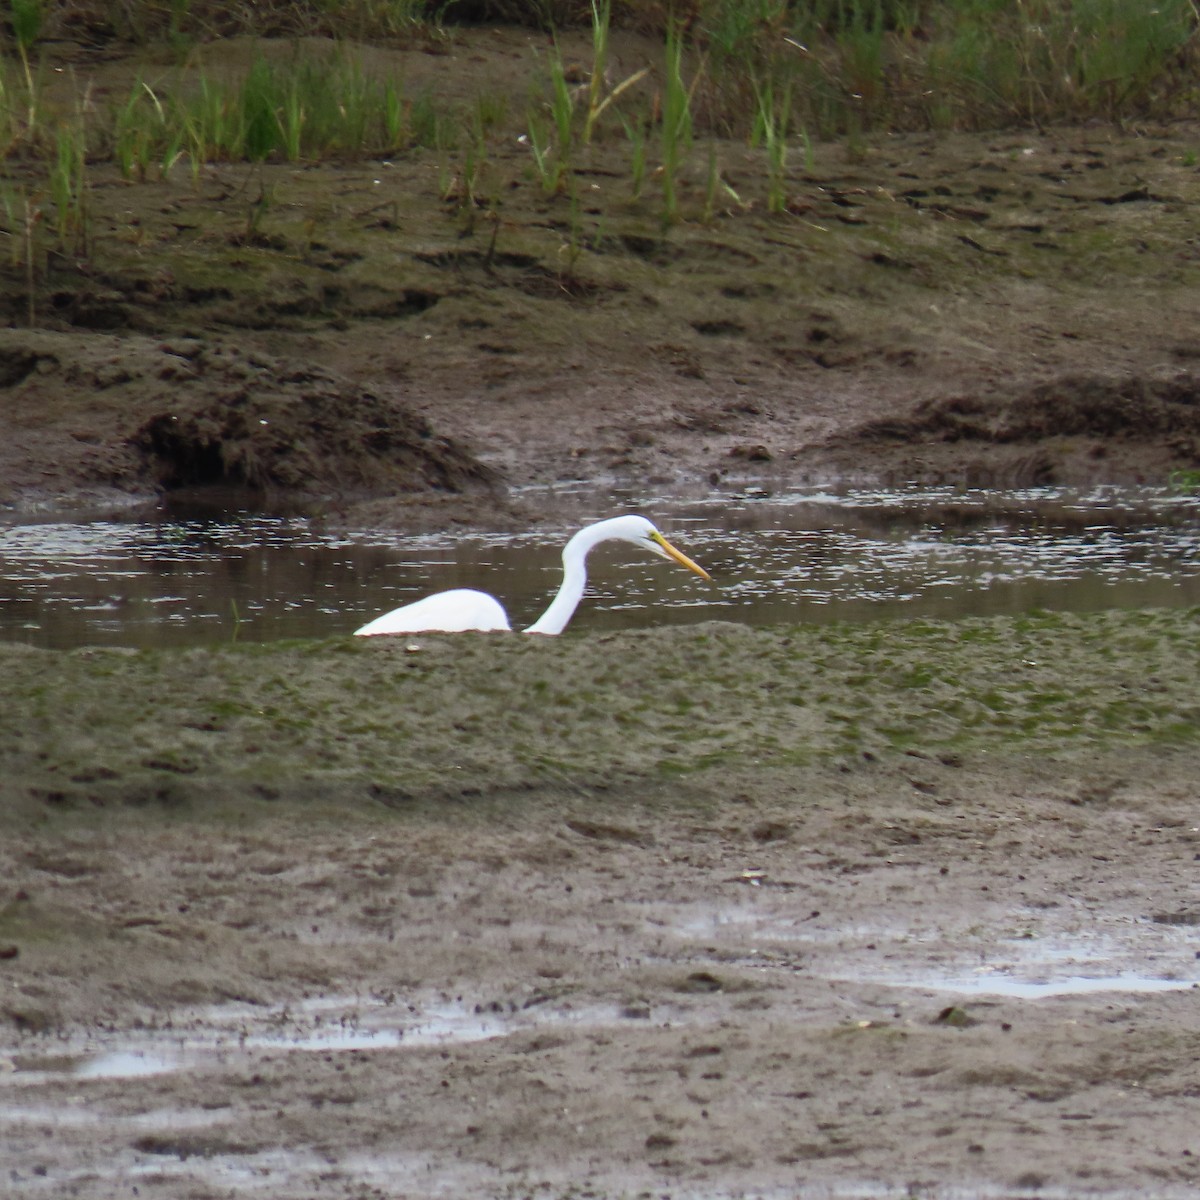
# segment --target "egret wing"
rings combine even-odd
[[[355,631],[356,636],[427,632],[508,631],[510,627],[505,611],[496,599],[485,593],[471,589],[456,589],[435,594],[396,609],[373,620]]]

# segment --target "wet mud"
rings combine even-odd
[[[804,629],[706,625],[631,633],[306,642],[161,652],[0,650],[0,1189],[22,1196],[576,1196],[1194,1196],[1200,1187],[1197,1092],[1197,612],[1179,610]],[[90,255],[46,258],[35,285],[5,263],[0,358],[0,501],[9,515],[107,511],[213,489],[349,526],[525,525],[541,515],[520,486],[581,480],[603,512],[612,492],[712,481],[1160,482],[1197,467],[1195,126],[900,136],[816,148],[790,165],[786,213],[767,213],[764,164],[740,143],[714,145],[731,200],[706,205],[707,145],[684,166],[685,220],[664,227],[654,182],[632,197],[627,148],[602,139],[579,164],[583,201],[544,195],[518,137],[536,38],[480,29],[436,55],[397,51],[392,62],[414,89],[495,78],[514,128],[489,146],[481,204],[464,190],[460,151],[363,164],[228,166],[132,183],[94,167]],[[145,64],[96,63],[100,100]],[[620,78],[647,49],[632,38],[613,47]]]
[[[1146,612],[758,630],[722,624],[556,639],[468,635],[164,652],[3,650],[6,714],[0,926],[4,1034],[0,1102],[9,1179],[22,1195],[252,1195],[610,1195],[1064,1195],[1190,1195],[1200,1183],[1195,1167],[1196,939],[1197,613]]]

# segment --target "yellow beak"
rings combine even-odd
[[[697,574],[706,580],[711,581],[711,576],[699,565],[667,541],[657,530],[649,535],[653,541],[659,546],[666,555],[682,566]]]

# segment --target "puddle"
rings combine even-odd
[[[178,1068],[177,1060],[166,1055],[143,1051],[117,1050],[103,1053],[81,1060],[70,1073],[81,1079],[97,1078],[133,1078],[169,1072]]]
[[[974,995],[992,995],[1020,999],[1037,999],[1047,997],[1088,995],[1107,992],[1143,994],[1200,988],[1200,981],[1153,978],[1134,974],[1096,977],[1069,977],[1058,979],[1025,980],[998,974],[989,974],[971,978],[939,978],[892,980],[879,979],[874,982],[932,991]]]
[[[136,1092],[136,1079],[186,1069],[193,1078],[207,1069],[248,1074],[271,1053],[360,1051],[484,1040],[564,1024],[610,1028],[629,1021],[614,1004],[573,1007],[561,998],[524,1008],[479,1011],[463,1002],[438,999],[417,1007],[340,995],[267,1010],[247,1005],[229,1005],[176,1015],[172,1028],[115,1035],[80,1044],[46,1039],[46,1053],[20,1057],[17,1069],[0,1077],[0,1121],[28,1140],[54,1133],[56,1160],[47,1168],[44,1153],[23,1157],[12,1177],[23,1194],[57,1196],[103,1183],[122,1188],[144,1181],[158,1188],[177,1182],[200,1194],[275,1195],[281,1187],[324,1193],[335,1179],[355,1188],[432,1195],[496,1194],[479,1192],[480,1170],[469,1162],[454,1165],[378,1147],[330,1150],[299,1146],[286,1149],[241,1148],[227,1105],[163,1106],[181,1092]],[[990,975],[976,979],[909,980],[909,986],[932,990],[994,992],[1009,985],[1050,989],[1033,995],[1086,991],[1182,988],[1191,984],[1132,975],[1026,984],[1007,976]],[[895,1189],[851,1180],[808,1187],[804,1195],[845,1198],[893,1195]],[[744,1189],[716,1184],[697,1190],[672,1188],[672,1194],[713,1200],[753,1194],[762,1198],[792,1196],[795,1188]],[[569,1191],[579,1182],[551,1163],[539,1167],[540,1187]],[[982,1186],[961,1192],[939,1188],[944,1197],[999,1197],[1008,1193]],[[686,1012],[656,1010],[654,1024],[677,1025],[687,1018]],[[106,1092],[77,1087],[85,1080],[113,1083]],[[44,1094],[19,1089],[21,1082],[50,1085]]]
[[[266,1011],[245,1006],[230,1006],[177,1015],[170,1029],[131,1032],[118,1037],[56,1043],[53,1054],[18,1057],[0,1079],[0,1086],[44,1083],[62,1079],[95,1080],[132,1079],[209,1066],[229,1067],[230,1060],[259,1052],[343,1052],[425,1047],[483,1041],[555,1026],[607,1027],[627,1020],[615,1006],[582,1006],[548,1003],[513,1009],[489,1008],[481,1010],[458,1003],[440,1003],[421,1008],[381,1003],[368,1006],[345,997],[329,997]]]
[[[535,1004],[527,1008],[477,1008],[457,1002],[432,1003],[424,1007],[380,1003],[368,1004],[345,997],[326,997],[267,1011],[239,1004],[178,1014],[170,1027],[86,1040],[69,1039],[49,1044],[43,1053],[19,1055],[5,1064],[0,1089],[67,1080],[113,1080],[136,1079],[186,1070],[224,1069],[263,1052],[316,1053],[409,1049],[483,1041],[554,1027],[606,1028],[626,1024],[632,1018],[614,1005]],[[1135,974],[1022,978],[997,968],[972,974],[919,977],[825,972],[813,963],[815,976],[837,982],[867,983],[929,991],[1028,998],[1107,992],[1147,993],[1200,988],[1200,982]],[[652,1021],[658,1027],[688,1022],[686,1010],[669,1010],[659,1005]],[[745,964],[764,968],[772,965],[753,949]],[[1,1110],[11,1117],[19,1109],[6,1105]]]
[[[1143,922],[1118,914],[1085,930],[1044,930],[1035,936],[992,932],[984,937],[942,925],[917,926],[880,921],[845,924],[817,913],[797,915],[786,899],[773,904],[760,901],[657,912],[655,924],[679,940],[690,963],[699,966],[717,960],[763,971],[803,971],[807,977],[840,983],[1025,999],[1058,996],[1083,996],[1108,992],[1147,994],[1196,989],[1194,935],[1191,929]],[[1027,914],[1018,912],[1011,915],[1014,928],[1019,928]],[[663,961],[677,961],[671,953]]]
[[[1154,489],[979,491],[929,490],[766,493],[760,490],[687,499],[626,495],[597,511],[568,496],[524,497],[539,507],[580,513],[527,534],[407,535],[377,531],[332,536],[305,519],[248,515],[193,520],[50,522],[0,527],[0,638],[60,649],[84,644],[154,646],[343,635],[374,615],[435,590],[479,586],[502,598],[517,628],[536,619],[558,584],[561,544],[577,525],[624,507],[651,513],[676,542],[710,569],[713,586],[621,547],[602,546],[590,558],[590,588],[572,628],[596,630],[718,619],[760,624],[1011,613],[1037,608],[1078,611],[1108,607],[1200,604],[1200,498]]]

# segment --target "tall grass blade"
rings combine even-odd
[[[691,109],[692,89],[685,84],[683,76],[684,37],[678,25],[672,24],[667,37],[660,137],[662,157],[663,219],[665,224],[675,223],[679,216],[678,174],[681,163],[692,144],[693,126]]]
[[[602,98],[607,79],[609,32],[611,20],[611,0],[591,0],[592,30],[592,62],[589,83],[587,109],[582,137],[583,145],[590,145],[595,124],[603,110]]]

